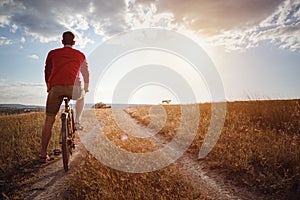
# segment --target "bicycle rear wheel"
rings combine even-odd
[[[68,122],[67,118],[64,118],[63,116],[62,121],[62,151],[63,163],[64,169],[67,173],[68,169],[68,166],[70,158],[70,151],[68,143]]]

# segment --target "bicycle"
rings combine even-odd
[[[72,152],[74,148],[75,150],[75,145],[74,141],[75,137],[75,131],[76,131],[74,119],[73,109],[70,107],[69,103],[71,99],[67,97],[65,97],[63,98],[65,105],[65,109],[61,114],[62,130],[61,128],[62,136],[62,151],[63,165],[65,172],[67,172],[69,168],[70,155],[72,155]]]

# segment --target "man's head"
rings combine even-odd
[[[72,47],[75,43],[74,39],[75,37],[75,35],[70,31],[67,31],[63,33],[62,38],[62,44],[67,45],[72,45]]]

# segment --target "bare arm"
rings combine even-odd
[[[51,73],[52,67],[51,59],[50,58],[49,54],[48,54],[45,65],[44,73],[45,77],[45,81],[47,86],[47,93],[50,89],[49,78]]]
[[[86,60],[85,59],[81,66],[81,70],[80,68],[84,81],[84,88],[85,92],[88,92],[89,90],[89,73],[88,64]]]

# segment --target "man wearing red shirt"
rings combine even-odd
[[[76,111],[75,122],[77,129],[82,129],[82,126],[80,124],[80,118],[83,110],[84,104],[84,94],[88,92],[89,82],[89,72],[87,62],[84,54],[78,50],[72,48],[75,43],[74,39],[75,37],[73,33],[69,31],[63,33],[62,43],[65,47],[52,50],[48,53],[46,61],[45,68],[45,81],[47,85],[47,91],[48,93],[46,107],[46,118],[42,132],[42,145],[41,149],[40,156],[42,162],[47,161],[48,158],[47,153],[47,149],[51,135],[52,128],[55,121],[55,118],[58,112],[64,97],[67,96],[75,100],[76,100],[75,111]],[[83,77],[84,84],[82,89],[81,77]]]

